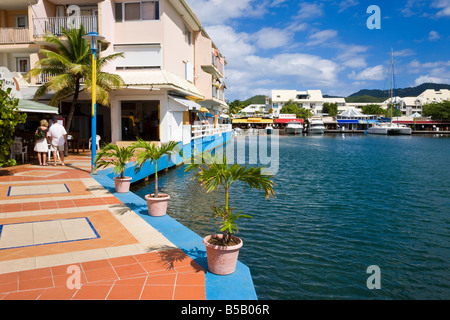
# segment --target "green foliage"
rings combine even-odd
[[[198,180],[208,193],[223,187],[225,194],[225,201],[224,206],[218,207],[212,207],[215,216],[221,219],[220,229],[223,234],[222,240],[224,245],[229,245],[231,236],[238,228],[236,221],[241,218],[250,218],[250,216],[242,214],[240,210],[237,214],[233,213],[234,209],[229,207],[229,190],[232,184],[237,181],[243,182],[248,187],[264,191],[266,199],[271,196],[275,196],[271,175],[262,173],[262,167],[234,164],[229,164],[226,156],[218,157],[205,152],[195,156],[192,162],[186,166],[185,172],[192,171],[196,172],[194,178]]]
[[[137,138],[137,142],[135,142],[130,146],[133,151],[138,150],[137,158],[135,166],[135,172],[138,172],[147,161],[153,162],[155,167],[155,188],[154,197],[158,197],[159,192],[158,187],[158,181],[157,164],[161,157],[167,154],[175,154],[177,153],[182,156],[182,151],[177,142],[171,141],[159,145],[145,141],[140,138]]]
[[[46,49],[40,50],[44,57],[38,61],[35,68],[29,71],[27,77],[34,77],[42,74],[49,77],[49,81],[40,86],[34,96],[35,100],[49,92],[55,93],[50,101],[50,105],[56,106],[61,100],[72,96],[72,102],[66,125],[66,130],[69,131],[71,126],[73,116],[79,93],[82,89],[81,84],[82,79],[84,79],[84,87],[88,92],[92,92],[93,81],[92,80],[92,55],[88,41],[82,37],[86,34],[83,25],[81,28],[68,30],[63,28],[62,33],[67,41],[60,38],[62,37],[52,34],[48,34],[44,40],[51,46],[56,48],[54,51]],[[113,88],[118,88],[125,83],[119,75],[107,73],[101,71],[105,64],[119,57],[123,56],[123,52],[102,57],[97,59],[96,63],[97,71],[96,84],[97,102],[105,106],[109,105],[110,98],[109,93]]]
[[[301,107],[299,104],[293,102],[293,100],[290,100],[281,108],[280,113],[283,114],[296,114],[296,118],[300,118],[305,120],[309,118],[313,115],[312,110]]]
[[[383,114],[384,110],[381,106],[374,104],[370,104],[361,107],[362,111],[363,114],[370,115],[379,115]]]
[[[13,142],[13,137],[15,130],[16,125],[21,123],[25,123],[27,115],[26,113],[21,113],[17,107],[20,99],[13,98],[10,96],[11,88],[4,90],[3,85],[3,81],[0,81],[0,167],[5,166],[9,166],[16,165],[16,162],[13,158],[12,160],[6,159],[10,152],[10,147]]]
[[[433,120],[450,120],[450,101],[445,101],[441,102],[434,102],[427,104],[424,105],[422,115],[428,117],[430,116]]]
[[[332,103],[324,102],[322,108],[322,113],[326,113],[330,115],[329,116],[335,117],[337,115],[338,111],[338,103]]]
[[[111,143],[104,146],[96,155],[94,161],[97,169],[104,168],[111,166],[114,166],[114,172],[120,176],[120,178],[124,178],[124,173],[127,162],[134,156],[131,146],[125,147],[120,147]]]
[[[379,97],[368,95],[354,96],[350,96],[344,99],[348,103],[354,103],[358,102],[365,103],[380,103],[385,101],[388,97],[388,92],[387,95],[384,95],[384,94]]]

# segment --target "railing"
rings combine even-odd
[[[232,130],[232,128],[231,124],[218,124],[215,126],[212,124],[203,124],[199,125],[192,125],[192,137],[196,138],[200,137],[207,136],[224,132],[227,132]]]
[[[63,28],[69,30],[73,28],[79,28],[82,24],[87,34],[88,33],[93,31],[98,33],[98,27],[97,16],[80,16],[78,17],[57,17],[37,18],[33,18],[33,37],[43,37],[45,34],[50,32],[56,35],[62,35]]]
[[[29,35],[29,29],[27,28],[0,28],[0,44],[13,44],[28,43],[30,42]]]
[[[43,84],[49,81],[51,77],[56,76],[54,75],[50,75],[41,73],[37,76],[36,77],[36,84]],[[81,78],[80,81],[80,83],[84,83],[85,78]]]

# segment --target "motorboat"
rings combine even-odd
[[[299,121],[292,121],[286,124],[286,133],[291,134],[298,134],[303,132],[303,124]]]
[[[274,129],[271,125],[268,125],[265,129],[265,133],[269,135],[270,134],[272,134]]]
[[[324,122],[323,122],[321,117],[317,116],[314,116],[309,119],[308,133],[315,134],[323,134],[325,130]]]

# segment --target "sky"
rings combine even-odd
[[[391,89],[389,70],[392,49],[394,54],[395,88],[402,88],[414,86],[429,82],[450,84],[450,0],[391,0],[387,1],[365,0],[323,0],[311,1],[289,0],[187,0],[202,23],[206,31],[224,56],[227,62],[225,69],[226,99],[232,101],[236,99],[243,100],[259,94],[271,97],[271,90],[296,90],[301,91],[319,89],[325,94],[345,97],[362,89]]]

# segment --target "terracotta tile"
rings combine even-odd
[[[108,284],[96,285],[85,284],[77,291],[73,297],[73,300],[105,300],[109,293],[112,286],[112,284]]]
[[[57,202],[58,208],[65,208],[74,207],[75,205],[73,201],[71,200],[58,200]]]
[[[204,286],[185,286],[177,285],[175,288],[174,296],[174,300],[204,300],[206,299],[205,288]]]
[[[3,300],[35,300],[42,294],[44,290],[42,289],[40,290],[30,290],[14,292],[8,294]]]
[[[29,280],[34,279],[51,277],[52,273],[50,268],[42,268],[38,269],[35,269],[23,271],[18,272],[19,280],[20,281]]]
[[[58,206],[56,202],[57,201],[48,201],[44,202],[40,202],[40,206],[41,210],[50,209],[54,209],[58,208]]]
[[[161,271],[166,270],[164,271],[173,270],[170,265],[166,262],[159,260],[153,260],[155,261],[150,261],[140,262],[140,263],[142,266],[149,274],[156,271]]]
[[[19,280],[19,290],[25,290],[42,289],[49,288],[54,286],[52,277],[49,277],[45,278],[40,278],[28,280]]]
[[[176,282],[177,286],[180,285],[191,285],[204,286],[205,284],[205,277],[203,273],[179,273],[177,276],[177,280]]]
[[[18,279],[18,274],[17,272],[14,272],[10,273],[0,274],[0,284],[13,283],[17,283]]]
[[[148,276],[147,280],[146,285],[174,285],[177,277],[176,273],[171,273],[173,274],[166,274],[154,275],[152,274]]]
[[[125,256],[121,257],[113,258],[108,259],[112,266],[119,266],[123,265],[136,264],[137,262],[137,260],[132,256]]]
[[[141,295],[141,300],[173,300],[174,286],[170,285],[157,285],[153,286],[147,285],[145,287],[144,285]]]
[[[134,255],[135,259],[140,262],[143,262],[157,260],[162,260],[162,259],[158,253],[159,252],[148,252],[150,253],[146,253]]]
[[[27,211],[40,210],[40,206],[39,202],[33,202],[29,203],[22,203],[22,209],[23,211]]]
[[[0,293],[4,293],[13,292],[18,290],[18,283],[16,282],[12,282],[8,283],[0,283]]]
[[[69,300],[76,294],[77,290],[78,289],[69,289],[66,287],[54,287],[56,288],[51,288],[47,289],[39,296],[38,300]]]
[[[135,277],[141,275],[147,275],[146,271],[140,264],[136,263],[136,264],[127,265],[119,266],[114,267],[114,269],[117,274],[120,278],[131,277]]]
[[[85,271],[86,278],[88,282],[88,283],[107,280],[115,280],[119,278],[112,267],[108,268],[89,270]]]
[[[3,212],[13,212],[22,211],[22,204],[20,203],[17,203],[13,204],[5,204],[3,208]]]
[[[104,268],[111,267],[111,265],[107,259],[102,260],[90,261],[81,263],[82,268],[86,271],[89,270],[101,269]]]
[[[109,300],[138,300],[140,297],[143,290],[143,283],[145,282],[145,278],[139,278],[137,282],[135,278],[133,282],[128,282],[121,280],[116,281],[109,294],[107,298]]]
[[[54,276],[69,275],[67,272],[68,267],[73,266],[77,266],[81,268],[81,264],[79,263],[73,263],[75,264],[70,264],[57,266],[53,266],[51,267],[52,275]]]

